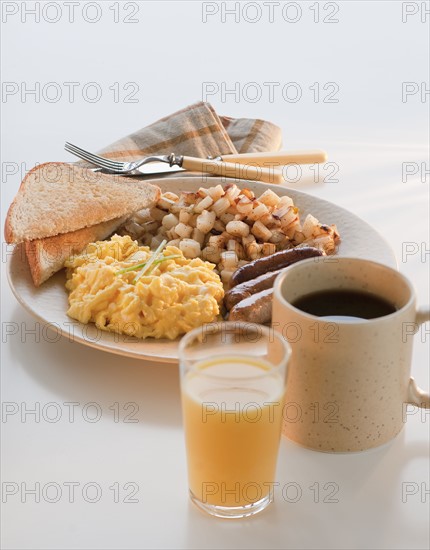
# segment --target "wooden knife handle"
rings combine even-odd
[[[325,151],[319,150],[311,150],[307,151],[291,151],[269,152],[223,155],[222,159],[224,162],[245,164],[250,163],[264,167],[280,165],[295,164],[301,165],[305,164],[324,163],[327,159],[327,155]]]
[[[274,184],[282,183],[284,180],[282,172],[278,171],[273,168],[265,168],[261,166],[256,166],[239,163],[228,163],[220,161],[196,158],[184,156],[182,162],[182,167],[187,170],[193,171],[197,171],[220,176],[238,179],[244,179],[264,182]]]

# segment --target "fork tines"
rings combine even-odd
[[[116,172],[120,172],[124,170],[125,163],[119,161],[115,161],[96,155],[66,141],[65,150],[84,160],[88,161],[88,162],[104,169]]]

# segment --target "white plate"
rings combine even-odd
[[[48,324],[57,332],[77,342],[112,353],[156,361],[177,362],[178,341],[148,339],[140,340],[99,330],[93,324],[85,325],[71,319],[65,314],[68,307],[64,272],[58,273],[39,288],[35,288],[32,282],[23,247],[18,245],[8,260],[8,276],[10,287],[20,304],[40,321]],[[387,242],[368,224],[353,214],[334,204],[298,191],[274,185],[260,184],[256,182],[242,182],[241,186],[245,186],[259,194],[269,187],[279,195],[289,195],[300,210],[301,216],[311,213],[323,223],[337,225],[341,236],[341,243],[339,247],[339,255],[348,255],[373,260],[397,268],[397,263],[394,254]],[[184,190],[196,191],[199,187],[226,183],[219,178],[193,177],[188,176],[169,179],[151,180],[164,191],[180,192]]]

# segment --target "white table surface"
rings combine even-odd
[[[413,279],[421,305],[429,301],[429,178],[420,167],[428,168],[428,49],[429,33],[424,10],[430,3],[381,2],[319,3],[321,18],[338,7],[338,23],[314,23],[315,3],[300,2],[300,16],[284,3],[240,3],[237,16],[227,15],[224,23],[222,10],[234,8],[235,3],[165,2],[80,2],[70,23],[67,3],[40,4],[40,22],[27,12],[36,3],[2,2],[2,55],[2,77],[9,87],[2,104],[2,220],[25,172],[37,162],[72,159],[61,150],[66,139],[93,150],[203,97],[222,114],[267,118],[282,126],[285,148],[325,148],[339,169],[335,182],[314,182],[307,168],[295,187],[342,205],[372,224],[388,240],[398,259],[400,271]],[[67,341],[47,342],[47,333],[31,334],[36,322],[15,302],[4,275],[7,250],[3,243],[2,258],[2,547],[6,549],[273,548],[421,549],[429,546],[429,414],[410,414],[403,432],[387,446],[359,454],[331,455],[304,450],[283,438],[276,480],[287,489],[287,498],[275,491],[275,504],[256,518],[235,522],[206,517],[188,501],[177,367],[117,357]],[[423,388],[429,388],[428,323],[416,337],[412,373]],[[337,83],[339,103],[315,102],[311,86],[317,81],[323,98],[325,82]],[[300,89],[303,97],[295,103],[284,100],[281,91],[290,82],[289,92]],[[52,81],[58,84],[44,91],[52,94],[59,89],[63,96],[54,104],[43,95],[43,86]],[[134,82],[125,92],[139,88],[135,103],[124,103],[124,84]],[[134,423],[125,421],[127,402],[139,407]],[[337,502],[323,502],[329,494],[328,482],[338,485]],[[87,101],[97,88],[83,87],[92,81],[103,94],[98,102]],[[77,82],[75,99],[68,98],[65,82]],[[38,82],[42,92],[39,98],[24,93]],[[417,173],[402,180],[402,162]],[[236,84],[240,97],[220,93]],[[117,81],[121,93],[117,103],[110,88]],[[134,11],[138,23],[124,23],[124,17]],[[40,406],[40,418],[21,412]],[[26,490],[39,486],[40,503]],[[276,82],[273,98],[269,98],[267,82]],[[409,94],[402,99],[402,82],[409,82]],[[123,502],[135,487],[135,502]],[[282,7],[289,18],[299,17],[295,24],[284,20]],[[203,21],[202,10],[217,12]],[[90,423],[96,411],[95,402],[102,418]],[[309,486],[319,487],[319,503]],[[69,499],[69,488],[75,482],[75,496]],[[48,422],[58,411],[62,414],[57,422]],[[302,492],[296,503],[294,488]],[[252,103],[256,90],[262,96]],[[269,6],[275,19],[269,22]]]

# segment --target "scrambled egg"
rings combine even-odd
[[[119,270],[147,261],[153,255],[148,247],[141,247],[128,236],[121,237],[115,234],[110,240],[92,243],[79,255],[73,256],[66,261],[67,279],[66,287],[69,292],[69,307],[67,314],[72,318],[84,323],[94,322],[99,329],[144,338],[174,338],[206,323],[214,321],[219,313],[219,307],[224,295],[223,286],[219,277],[214,271],[215,265],[198,259],[186,259],[177,247],[167,246],[160,256],[178,255],[179,257],[163,261],[155,265],[133,285],[133,280],[141,268],[118,275]]]

